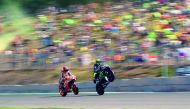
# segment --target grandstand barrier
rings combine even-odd
[[[117,80],[109,85],[106,89],[107,92],[183,92],[190,91],[190,76],[184,76],[180,77],[163,77],[159,78],[155,77],[149,78],[145,78],[139,79],[141,78],[129,79]],[[41,93],[58,92],[58,84],[33,84],[29,85],[0,85],[0,93]],[[92,82],[80,82],[82,83],[77,83],[77,85],[79,88],[80,92],[95,92],[95,84]]]

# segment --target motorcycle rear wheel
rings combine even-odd
[[[104,93],[104,89],[102,85],[98,84],[96,86],[96,91],[99,95],[103,95]]]
[[[59,92],[61,96],[65,97],[67,94],[67,90],[66,92],[65,88],[59,88]]]

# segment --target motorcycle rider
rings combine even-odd
[[[61,71],[60,78],[59,79],[59,83],[66,87],[68,89],[69,88],[70,89],[73,81],[72,80],[73,77],[75,77],[69,70],[67,66],[64,66]]]
[[[93,82],[96,83],[96,80],[99,79],[100,79],[100,82],[108,82],[108,81],[104,74],[103,65],[102,61],[99,59],[97,59],[95,64],[94,65],[94,77]]]

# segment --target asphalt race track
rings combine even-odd
[[[109,92],[111,93],[106,93],[102,96],[98,96],[95,92],[89,93],[91,92],[87,93],[83,92],[78,95],[68,94],[67,97],[62,97],[57,93],[0,93],[0,107],[4,106],[19,107],[58,107],[75,108],[96,109],[190,109],[190,93],[115,93]]]

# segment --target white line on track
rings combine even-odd
[[[190,92],[105,92],[105,94],[157,94],[161,93],[159,94],[163,93],[167,93],[180,94],[190,94]],[[2,95],[55,95],[60,93],[0,93],[0,97]],[[97,92],[80,92],[80,94],[97,94]],[[69,93],[67,94],[71,94],[73,93]]]

